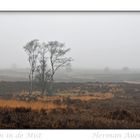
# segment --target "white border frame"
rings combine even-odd
[[[19,10],[25,10],[32,11],[37,10],[41,11],[48,10],[54,11],[55,10],[59,10],[64,11],[69,10],[73,11],[72,10],[76,11],[83,10],[89,11],[96,10],[123,10],[121,11],[130,10],[140,10],[140,1],[138,0],[0,0],[0,10]]]
[[[0,0],[0,11],[52,11],[102,11],[131,11],[136,11],[140,10],[140,1],[138,0]],[[25,140],[23,139],[30,140],[32,139],[37,140],[56,140],[54,139],[69,140],[74,139],[79,140],[77,139],[84,140],[92,140],[96,139],[101,140],[111,140],[115,139],[122,140],[128,135],[131,134],[129,135],[131,136],[126,138],[130,140],[139,139],[140,137],[140,131],[138,130],[86,130],[62,130],[64,131],[56,130],[0,130],[0,137],[4,140],[9,140],[13,139],[18,140]],[[113,137],[112,134],[116,135],[119,137]],[[108,134],[108,136],[106,135],[104,134]]]

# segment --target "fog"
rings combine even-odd
[[[44,42],[56,40],[65,43],[68,48],[71,48],[71,52],[67,55],[72,57],[75,60],[71,63],[73,68],[83,68],[94,69],[103,68],[107,67],[115,69],[119,69],[126,66],[133,69],[140,68],[140,12],[76,12],[29,12],[0,12],[0,69],[13,67],[24,68],[29,67],[26,55],[22,47],[29,41],[33,39],[38,39],[42,42]]]

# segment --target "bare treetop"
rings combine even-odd
[[[70,57],[66,57],[65,54],[70,51],[70,48],[65,49],[67,48],[66,47],[64,43],[61,43],[57,41],[51,41],[49,42],[48,43],[48,48],[50,57],[50,61],[52,65],[53,72],[57,71],[59,68],[64,66],[69,65],[69,64],[72,60],[72,58]]]

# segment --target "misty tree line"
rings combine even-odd
[[[57,70],[58,70],[63,67],[70,66],[72,59],[71,57],[66,57],[66,55],[70,50],[70,48],[66,48],[65,44],[57,41],[50,41],[46,43],[40,43],[39,40],[35,39],[30,41],[23,47],[28,57],[28,61],[30,66],[29,77],[29,84],[30,82],[29,90],[29,94],[32,94],[33,89],[33,85],[34,81],[37,81],[39,84],[41,88],[41,93],[44,94],[52,95],[53,94],[53,90],[54,76]]]

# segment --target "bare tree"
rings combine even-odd
[[[49,74],[50,74],[49,85],[50,83],[49,88],[49,94],[51,95],[53,94],[53,90],[54,76],[57,70],[63,67],[70,65],[70,64],[72,60],[72,58],[71,57],[67,57],[64,55],[68,54],[66,53],[70,51],[70,48],[65,48],[65,44],[63,43],[61,43],[57,41],[50,41],[50,43],[49,41],[47,45],[48,49],[48,60],[50,65],[50,69]]]
[[[41,91],[43,95],[45,93],[47,84],[50,76],[49,75],[50,70],[48,68],[47,62],[48,58],[47,57],[48,53],[47,55],[48,50],[47,46],[44,42],[41,46],[40,44],[39,51],[38,50],[39,54],[39,58],[38,56],[39,62],[39,66],[38,64],[37,69],[36,73],[37,72],[36,76],[36,80],[37,80],[40,86],[42,91]]]
[[[23,47],[28,56],[28,60],[30,65],[29,80],[30,86],[29,90],[29,94],[32,94],[33,87],[34,73],[36,69],[37,58],[38,56],[38,51],[37,50],[39,46],[38,40],[36,39],[34,40],[33,40],[29,42]]]

